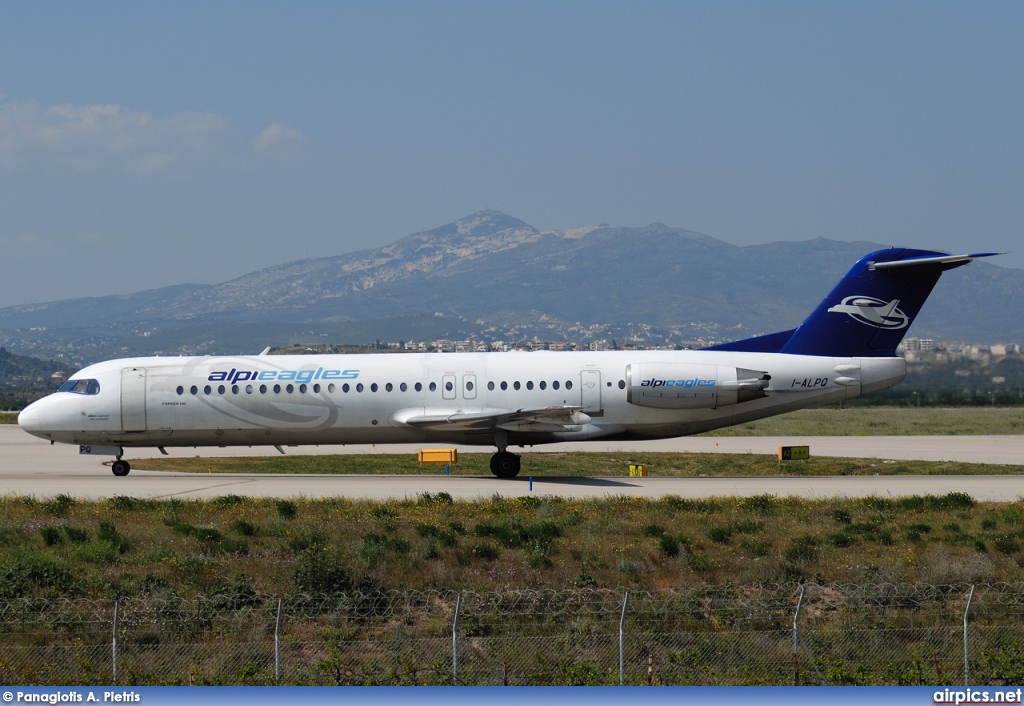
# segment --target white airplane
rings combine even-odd
[[[85,367],[50,395],[26,407],[17,419],[22,430],[50,441],[80,445],[80,453],[114,455],[113,474],[125,477],[131,468],[122,457],[126,448],[217,447],[303,445],[386,443],[454,444],[496,446],[490,468],[500,479],[517,476],[521,459],[507,448],[564,441],[667,438],[693,434],[852,397],[897,385],[905,376],[905,362],[895,351],[942,272],[997,253],[952,256],[941,252],[896,248],[874,252],[861,259],[799,328],[699,350],[682,351],[533,352],[366,355],[150,357],[113,360]]]

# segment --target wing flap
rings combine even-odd
[[[447,408],[420,408],[398,411],[390,418],[393,424],[410,426],[431,431],[484,432],[495,430],[512,431],[573,431],[590,422],[590,417],[582,412],[582,406],[555,406],[542,408],[511,410],[499,410],[489,409],[469,411]]]

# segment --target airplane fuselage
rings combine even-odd
[[[903,358],[848,358],[706,350],[686,351],[531,352],[128,358],[85,367],[73,378],[97,383],[84,393],[56,393],[27,407],[18,420],[24,430],[55,442],[134,447],[230,446],[395,443],[444,443],[474,445],[524,445],[603,438],[661,438],[688,435],[843,399],[898,384],[906,374]],[[737,379],[762,379],[754,395],[736,397]],[[546,408],[565,410],[565,419],[555,420],[515,413]],[[473,415],[493,423],[459,424],[454,419]]]

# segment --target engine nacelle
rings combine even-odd
[[[746,402],[766,396],[765,389],[769,386],[770,375],[761,371],[707,364],[642,363],[626,366],[627,401],[638,406],[667,409],[709,409]]]

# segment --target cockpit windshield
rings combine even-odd
[[[99,382],[94,379],[79,379],[77,380],[67,380],[58,390],[58,392],[70,392],[75,394],[92,395],[97,395],[100,390]]]

